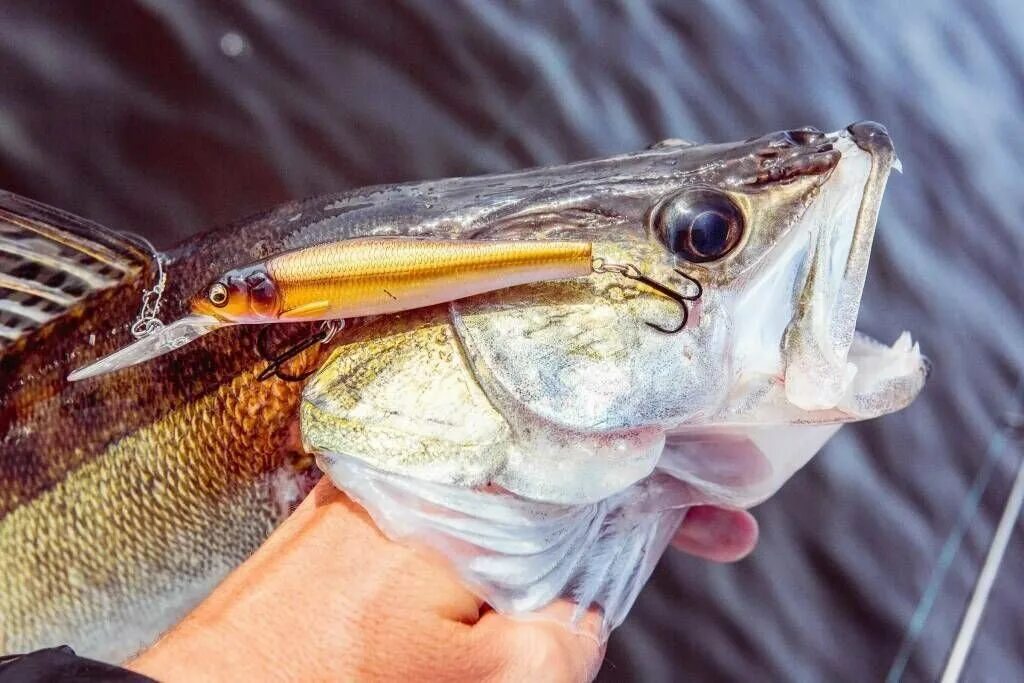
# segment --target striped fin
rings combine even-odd
[[[116,286],[141,272],[150,258],[148,254],[125,237],[84,219],[9,192],[0,191],[0,352],[42,326],[61,316],[68,310],[94,293]]]

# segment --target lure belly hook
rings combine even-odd
[[[676,327],[668,328],[646,321],[646,325],[660,332],[668,334],[676,334],[685,328],[689,320],[689,303],[698,301],[703,294],[703,288],[699,281],[677,268],[672,270],[697,287],[693,294],[683,294],[645,275],[634,264],[613,264],[605,262],[603,258],[595,258],[592,265],[594,273],[613,273],[643,283],[674,301],[679,305],[681,312],[681,321]]]

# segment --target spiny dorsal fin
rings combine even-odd
[[[96,292],[113,287],[136,275],[146,266],[149,256],[127,238],[92,222],[12,193],[0,191],[0,351],[45,324],[63,315],[67,310]]]

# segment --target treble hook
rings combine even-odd
[[[267,335],[272,325],[266,325],[260,332],[257,338],[257,351],[262,358],[268,362],[268,366],[257,376],[257,381],[264,381],[275,375],[283,381],[296,382],[302,382],[314,374],[317,367],[300,374],[291,374],[286,372],[281,368],[289,361],[307,349],[315,345],[328,343],[333,337],[344,325],[344,321],[329,320],[324,322],[318,332],[278,354],[272,353],[268,348]]]
[[[667,328],[645,320],[645,324],[654,329],[667,334],[674,334],[683,330],[689,320],[689,311],[688,302],[694,302],[700,299],[703,293],[703,287],[699,281],[677,268],[673,269],[675,273],[692,283],[697,287],[696,293],[691,295],[681,293],[664,284],[644,275],[637,266],[630,264],[616,264],[608,263],[601,257],[593,259],[592,270],[596,273],[614,273],[635,281],[640,282],[655,290],[676,302],[681,307],[682,319],[678,326],[674,328]]]

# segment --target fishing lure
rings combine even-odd
[[[191,301],[193,313],[232,323],[294,322],[349,318],[397,312],[436,304],[522,284],[579,277],[591,273],[592,243],[581,241],[496,241],[401,238],[361,238],[318,245],[277,255],[265,261],[228,271],[201,290]]]
[[[595,273],[613,273],[641,282],[680,303],[683,321],[674,329],[646,323],[665,334],[681,331],[688,320],[687,302],[698,300],[702,291],[699,283],[679,270],[675,271],[698,286],[695,294],[684,295],[643,275],[635,265],[611,264],[593,256],[591,241],[506,241],[393,238],[362,238],[321,244],[276,255],[264,261],[228,271],[200,290],[191,300],[191,314],[118,351],[70,374],[69,380],[76,381],[140,363],[181,347],[219,327],[237,324],[324,321],[393,313],[442,303],[523,284],[580,277]],[[312,337],[278,355],[270,354],[261,347],[260,354],[272,364],[260,377],[275,373],[284,379],[299,380],[305,377],[280,374],[280,365],[315,343],[328,340],[339,327],[334,322]]]

